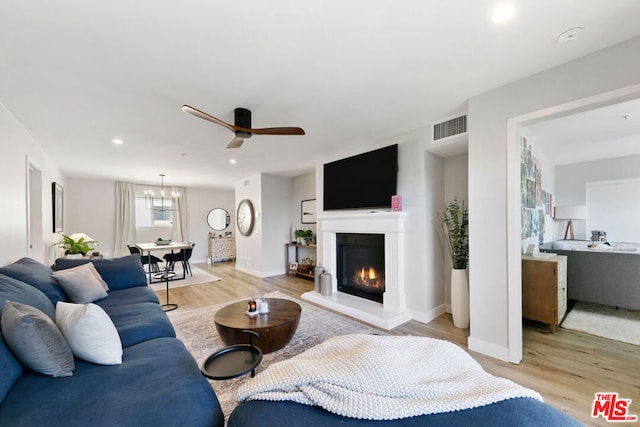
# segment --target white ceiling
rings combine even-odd
[[[162,172],[168,185],[233,188],[235,182],[259,171],[294,176],[313,169],[316,161],[376,146],[383,140],[460,112],[470,97],[639,35],[640,2],[636,0],[559,0],[513,1],[517,11],[513,20],[497,26],[489,19],[496,1],[478,0],[258,0],[226,1],[184,0],[88,1],[2,0],[0,4],[0,101],[55,160],[67,176],[125,180],[140,183],[157,183]],[[241,106],[253,110],[253,127],[300,126],[306,130],[307,136],[254,136],[234,151],[224,148],[234,135],[226,129],[181,112],[182,105],[187,103],[227,122],[233,122],[233,108]],[[562,31],[575,26],[585,27],[582,36],[568,44],[558,44],[555,39]],[[110,141],[120,137],[125,145],[117,146]]]
[[[561,165],[585,162],[602,159],[634,155],[640,155],[640,99],[634,99],[607,106],[548,120],[524,127],[521,133],[553,165]]]

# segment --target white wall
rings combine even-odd
[[[312,229],[315,233],[315,224],[301,224],[300,213],[300,204],[302,200],[315,198],[315,176],[313,172],[292,178],[267,174],[256,174],[236,183],[236,206],[244,198],[251,200],[255,208],[256,221],[253,232],[250,236],[237,235],[237,251],[236,268],[258,277],[267,277],[286,273],[286,253],[285,244],[291,242],[291,230],[292,226]]]
[[[115,244],[115,181],[68,178],[65,190],[65,234],[70,234],[76,232],[84,232],[99,242],[97,249],[107,256],[113,256]],[[235,231],[234,192],[225,190],[189,188],[185,189],[187,204],[187,226],[188,234],[184,240],[196,243],[192,256],[191,263],[205,262],[208,252],[208,234],[211,230],[206,223],[207,213],[215,207],[221,207],[227,210],[231,216],[231,223],[227,231]],[[148,227],[147,229],[136,229],[136,240],[138,242],[154,241],[157,237],[171,238],[171,228]],[[136,191],[143,192],[148,186],[136,185]],[[162,250],[154,255],[162,257]]]
[[[224,231],[215,231],[218,234],[223,234],[230,231],[234,237],[236,236],[235,205],[235,196],[234,191],[214,189],[186,188],[188,209],[187,213],[188,229],[188,240],[196,244],[192,256],[192,262],[199,263],[205,262],[208,255],[208,237],[209,233],[214,231],[207,225],[207,216],[210,211],[215,208],[221,208],[226,210],[230,215],[230,224]]]
[[[59,240],[59,236],[52,234],[52,206],[51,183],[56,181],[66,187],[65,178],[40,146],[4,106],[0,103],[0,144],[2,148],[2,159],[0,163],[0,191],[3,196],[2,208],[0,215],[0,238],[3,242],[0,246],[0,265],[5,265],[29,254],[27,230],[27,162],[34,164],[41,172],[40,177],[42,181],[40,187],[42,191],[40,196],[42,217],[40,221],[43,234],[41,240],[33,243],[40,246],[34,253],[39,254],[39,261],[49,264],[53,261],[54,254],[50,251],[52,242]]]
[[[293,189],[291,210],[292,214],[292,225],[298,229],[309,229],[313,231],[314,235],[316,234],[316,224],[302,224],[301,219],[301,202],[304,200],[316,199],[315,172],[312,172],[293,178]]]
[[[444,158],[444,166],[443,177],[444,181],[442,185],[444,193],[443,200],[439,207],[439,211],[443,211],[446,204],[450,202],[455,198],[464,202],[468,209],[468,156],[465,152],[465,154]],[[442,246],[442,258],[444,265],[442,278],[447,312],[451,313],[451,276],[452,266],[451,257],[442,233],[439,221],[437,227],[440,245]]]
[[[438,213],[443,210],[446,185],[444,180],[445,162],[442,158],[429,152],[424,152],[422,157],[417,153],[411,153],[423,168],[424,186],[413,185],[413,192],[420,195],[419,201],[423,203],[423,209],[413,209],[408,205],[409,216],[421,221],[421,227],[417,228],[416,236],[411,237],[407,236],[407,258],[412,271],[418,264],[423,263],[424,267],[418,271],[425,276],[423,295],[415,293],[407,292],[407,306],[419,312],[413,314],[415,319],[427,323],[446,311],[446,282],[444,265],[444,249]],[[416,222],[410,219],[410,224]]]
[[[267,277],[286,273],[285,259],[286,253],[285,244],[291,242],[291,227],[308,228],[315,232],[315,224],[301,224],[300,213],[300,204],[302,200],[315,199],[315,175],[313,172],[292,178],[267,174],[256,174],[236,183],[236,206],[243,199],[249,199],[254,205],[256,220],[253,232],[250,236],[237,235],[237,252],[236,267],[240,270],[259,277]]]
[[[444,289],[442,285],[442,263],[441,252],[434,226],[437,217],[436,213],[442,202],[442,158],[423,151],[429,133],[421,131],[399,136],[388,143],[398,143],[398,194],[402,196],[402,210],[407,212],[405,243],[405,281],[406,306],[414,319],[427,323],[444,311]]]
[[[236,236],[236,269],[243,271],[258,277],[261,277],[262,255],[261,247],[262,243],[262,194],[261,190],[262,182],[262,174],[254,174],[247,178],[236,183],[235,190],[235,206],[237,207],[240,201],[244,199],[248,199],[252,202],[255,212],[255,224],[252,233],[248,236],[244,236],[239,233]]]
[[[608,242],[640,242],[640,202],[640,179],[634,179],[591,182],[587,184],[587,230],[594,230],[605,231]]]
[[[106,257],[113,256],[115,244],[115,182],[107,180],[97,180],[68,178],[65,190],[65,209],[67,221],[65,228],[65,234],[84,233],[88,235],[99,243],[94,247]]]
[[[588,182],[594,182],[640,178],[640,155],[636,155],[567,165],[557,166],[555,171],[556,175],[556,188],[558,205],[586,205],[586,187]],[[591,239],[591,232],[587,228],[587,220],[575,220],[574,225],[574,230],[577,239]],[[562,238],[566,221],[557,221],[556,239]]]
[[[468,341],[469,349],[518,363],[522,356],[520,243],[519,228],[519,141],[513,123],[517,124],[518,117],[546,110],[548,115],[573,106],[563,104],[574,102],[577,109],[580,99],[640,83],[640,54],[640,38],[636,38],[610,48],[469,99],[469,181],[471,334]]]
[[[441,210],[444,203],[443,192],[443,158],[424,151],[429,141],[429,129],[418,129],[412,132],[382,141],[380,147],[397,143],[399,147],[398,193],[402,196],[403,211],[407,212],[406,222],[405,251],[406,255],[404,261],[407,268],[406,301],[408,310],[413,318],[422,322],[429,322],[444,311],[443,258],[443,246],[438,234],[437,212]],[[322,215],[323,181],[323,164],[344,157],[333,157],[320,160],[316,167],[316,192],[318,215]],[[319,238],[317,243],[319,262],[323,264],[322,253],[323,240]],[[348,156],[360,153],[351,151]],[[372,147],[360,151],[371,151]]]
[[[261,199],[262,227],[261,246],[262,250],[261,277],[265,277],[283,274],[286,272],[285,265],[285,244],[289,242],[291,234],[290,229],[295,217],[294,212],[289,208],[292,204],[293,182],[292,178],[267,174],[262,174],[262,194]]]

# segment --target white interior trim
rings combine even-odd
[[[507,120],[507,270],[507,293],[508,315],[507,321],[509,353],[508,360],[512,363],[520,363],[522,359],[523,342],[522,340],[521,247],[520,189],[519,184],[520,175],[519,168],[520,151],[519,128],[532,122],[541,121],[555,117],[571,114],[640,97],[640,83],[626,87],[606,92],[511,118]]]
[[[391,329],[412,319],[406,308],[405,275],[405,227],[406,212],[362,211],[325,213],[318,217],[319,232],[322,236],[322,253],[323,267],[332,274],[332,295],[324,296],[314,291],[303,294],[303,298],[382,328]],[[382,304],[346,294],[337,291],[337,258],[336,233],[358,233],[385,234],[385,290]]]

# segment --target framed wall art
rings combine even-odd
[[[53,181],[52,186],[52,204],[53,232],[55,233],[63,231],[63,212],[64,214],[63,187],[59,184]]]
[[[311,199],[307,200],[301,200],[301,224],[316,224],[316,199]]]

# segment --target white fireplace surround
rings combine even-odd
[[[324,213],[318,217],[318,232],[321,236],[320,249],[322,256],[322,265],[332,276],[332,292],[330,296],[324,296],[314,291],[303,294],[302,298],[371,324],[389,330],[412,319],[406,311],[405,280],[405,226],[406,212],[366,211],[353,212],[338,212]],[[385,291],[383,295],[383,304],[337,291],[337,252],[336,237],[337,233],[385,234]]]

